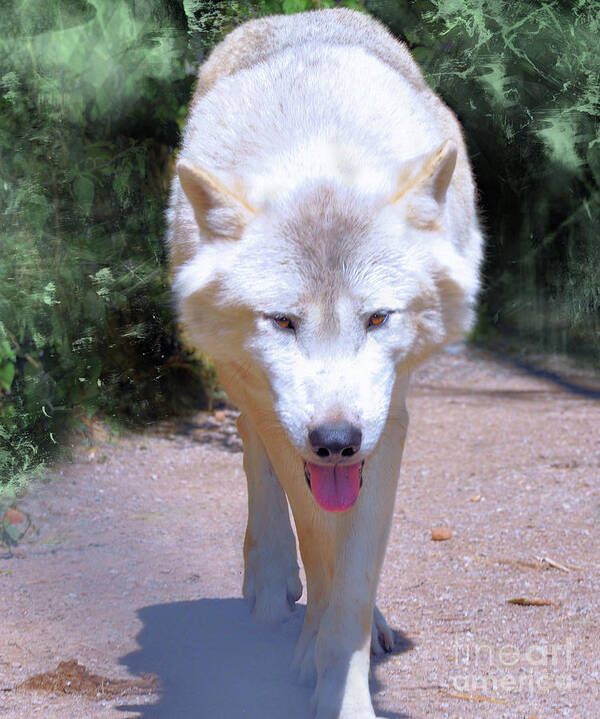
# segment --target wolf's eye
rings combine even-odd
[[[294,330],[295,328],[293,323],[290,318],[284,315],[278,315],[274,317],[273,316],[273,320],[278,327],[285,330]]]
[[[368,321],[368,328],[382,325],[388,319],[389,313],[381,311],[382,312],[377,312],[371,315]]]

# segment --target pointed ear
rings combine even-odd
[[[455,143],[451,140],[446,140],[442,145],[435,150],[428,156],[423,169],[423,176],[419,186],[422,192],[426,192],[432,196],[438,204],[442,204],[444,200],[455,168],[457,156],[457,148]]]
[[[431,225],[440,214],[455,167],[457,156],[457,147],[453,140],[447,140],[431,153],[408,162],[401,172],[399,180],[399,191],[394,199],[394,203],[405,197],[407,206],[406,210],[408,219],[418,227],[425,228]]]
[[[219,180],[201,168],[184,159],[177,161],[176,170],[183,189],[193,209],[198,225],[211,235],[224,238],[237,239],[241,234],[244,228],[257,213],[243,198],[233,192]]]

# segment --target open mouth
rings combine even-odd
[[[348,510],[356,502],[362,483],[362,472],[364,461],[351,465],[330,465],[326,466],[305,462],[304,467],[305,478],[319,506],[330,512],[342,512]]]

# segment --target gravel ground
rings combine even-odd
[[[377,713],[383,717],[524,717],[600,717],[600,402],[516,369],[481,352],[463,350],[441,355],[415,375],[409,402],[411,423],[395,509],[395,520],[380,585],[378,604],[397,633],[395,653],[373,664],[373,688]],[[88,443],[75,443],[72,460],[53,468],[54,482],[36,485],[17,507],[26,516],[11,515],[13,538],[27,528],[15,547],[0,546],[0,717],[194,719],[307,719],[309,691],[295,684],[288,667],[304,611],[301,603],[290,620],[278,628],[262,629],[250,616],[241,595],[242,545],[246,516],[246,491],[233,410],[111,439],[101,427],[91,427]],[[432,541],[433,527],[451,530],[447,541]],[[538,604],[509,603],[514,599]]]

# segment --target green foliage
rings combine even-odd
[[[194,47],[203,55],[231,29],[246,20],[271,14],[291,14],[309,10],[339,7],[347,7],[358,10],[363,10],[362,3],[358,0],[183,0],[183,5],[187,16],[190,35]]]
[[[488,339],[492,327],[521,341],[554,351],[568,352],[587,358],[600,365],[600,244],[598,232],[600,217],[600,0],[570,3],[548,0],[536,3],[493,0],[418,0],[393,2],[366,0],[365,7],[383,20],[400,37],[408,42],[432,85],[455,111],[464,125],[481,195],[482,212],[488,243],[482,311],[487,315],[478,324]]]
[[[189,30],[189,34],[195,47],[200,54],[204,54],[214,46],[229,31],[242,20],[250,18],[251,10],[247,2],[220,0],[183,0],[183,6],[186,14]]]
[[[192,360],[178,339],[171,304],[163,245],[164,213],[172,154],[179,140],[179,129],[193,82],[184,12],[165,3],[149,0],[101,2],[97,0],[14,0],[2,7],[0,46],[0,416],[0,485],[15,487],[58,445],[74,406],[123,421],[142,422],[207,401],[205,383],[214,380],[210,365]]]

